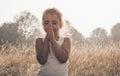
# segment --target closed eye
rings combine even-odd
[[[56,19],[55,21],[54,19],[52,22],[53,25],[56,25],[57,23]]]
[[[50,24],[49,23],[49,21],[47,20],[43,23],[46,25]]]

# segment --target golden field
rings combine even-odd
[[[113,45],[108,46],[103,48],[96,48],[86,47],[82,47],[79,49],[77,49],[73,47],[72,48],[70,55],[69,62],[69,76],[120,76],[120,48],[117,48]],[[40,66],[35,57],[35,48],[31,46],[32,47],[28,46],[30,47],[24,45],[22,46],[18,46],[16,47],[9,44],[5,45],[0,46],[0,76],[36,76],[36,75],[39,70],[39,68]]]

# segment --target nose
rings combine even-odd
[[[50,22],[49,26],[51,26],[52,28],[52,23]]]
[[[50,23],[49,25],[50,29],[53,29],[53,26],[51,22]]]

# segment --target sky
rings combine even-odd
[[[86,37],[89,37],[92,32],[94,29],[99,27],[104,28],[110,35],[110,31],[113,26],[119,22],[120,22],[120,0],[0,0],[0,24],[2,24],[4,22],[10,22],[14,21],[14,16],[18,15],[22,11],[27,10],[31,12],[34,15],[41,21],[41,17],[44,10],[48,8],[54,7],[58,9],[62,14],[64,19],[66,19],[70,21],[74,28],[75,28]]]

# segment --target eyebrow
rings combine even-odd
[[[52,22],[57,22],[57,20],[52,20]],[[49,22],[49,20],[45,20],[44,22]]]
[[[49,22],[49,20],[45,20],[44,22]]]
[[[53,22],[57,22],[57,20],[52,20]]]

